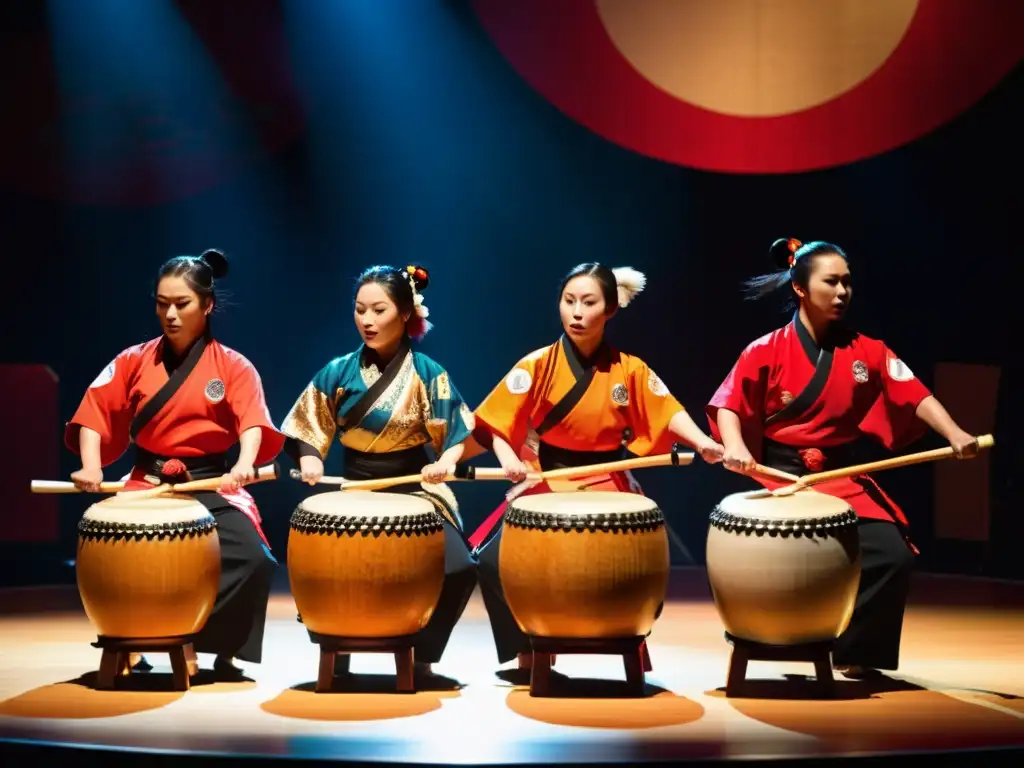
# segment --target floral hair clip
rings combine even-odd
[[[791,238],[787,241],[787,246],[790,252],[790,255],[788,259],[788,264],[791,269],[794,265],[796,260],[796,252],[802,245],[801,241]]]

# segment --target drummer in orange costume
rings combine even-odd
[[[610,269],[594,262],[576,266],[563,280],[558,301],[564,333],[560,341],[524,356],[476,410],[475,441],[494,452],[510,481],[525,480],[527,472],[585,465],[624,458],[624,451],[639,456],[669,452],[675,439],[694,447],[708,463],[720,462],[724,449],[701,430],[645,361],[612,348],[604,339],[605,324],[619,308],[627,306],[644,287],[645,276],[630,268]],[[530,641],[519,629],[504,600],[498,570],[503,503],[469,539],[479,552],[481,585],[501,664],[518,656],[520,669],[530,665]],[[617,472],[584,479],[586,489],[643,493],[629,472]],[[543,483],[529,487],[522,493],[544,493],[553,490]]]

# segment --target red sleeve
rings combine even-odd
[[[874,357],[875,371],[879,378],[881,391],[880,395],[860,424],[861,431],[877,440],[888,449],[895,450],[903,447],[922,437],[927,432],[927,425],[916,416],[916,409],[921,402],[931,395],[930,391],[914,374],[911,369],[882,342],[878,342],[878,353]]]
[[[231,384],[227,389],[226,399],[235,419],[235,428],[238,435],[254,427],[261,427],[261,441],[255,463],[258,467],[274,460],[283,448],[285,436],[275,428],[267,406],[260,376],[254,366],[244,357],[236,353],[228,354],[232,369]]]
[[[722,439],[717,423],[718,409],[727,409],[739,415],[745,440],[749,432],[759,434],[764,420],[764,408],[770,364],[767,354],[770,347],[767,337],[750,344],[742,353],[707,405],[706,410],[711,436],[720,443]],[[748,448],[753,449],[748,440]]]
[[[80,455],[79,435],[83,426],[98,433],[101,439],[101,462],[104,467],[114,462],[124,454],[130,442],[130,426],[133,415],[129,400],[130,383],[134,372],[142,357],[140,347],[133,347],[123,351],[104,368],[90,385],[72,419],[66,424],[64,438],[66,447],[74,453]]]

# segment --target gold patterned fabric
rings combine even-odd
[[[407,449],[426,444],[430,439],[430,433],[425,428],[430,408],[426,387],[413,366],[413,355],[409,354],[394,379],[371,407],[359,425],[344,424],[345,430],[339,439],[342,445],[362,452],[381,453]],[[368,388],[380,375],[373,376],[377,367],[361,368],[362,377]]]
[[[307,443],[319,451],[322,459],[326,456],[336,433],[335,405],[337,398],[333,401],[325,394],[310,383],[295,403],[282,424],[281,431],[285,434]],[[339,388],[337,392],[339,397],[344,391]]]
[[[371,402],[358,405],[375,384],[381,385],[384,374],[370,355],[361,350],[333,360],[318,372],[291,409],[282,426],[284,433],[313,446],[325,459],[334,436],[347,448],[364,453],[389,453],[429,445],[438,455],[467,439],[472,433],[474,416],[444,369],[425,355],[413,352],[404,355],[389,382]],[[355,421],[348,420],[347,413],[355,415]]]

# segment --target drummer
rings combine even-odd
[[[831,243],[778,239],[769,251],[777,270],[750,280],[747,285],[751,297],[759,298],[780,290],[791,292],[796,311],[788,324],[748,344],[706,408],[713,436],[725,443],[725,467],[747,473],[758,463],[799,475],[854,465],[853,443],[864,434],[891,450],[908,445],[930,427],[948,440],[958,457],[973,457],[979,448],[976,439],[959,427],[911,369],[884,342],[861,335],[844,321],[853,293],[851,272],[844,250]],[[897,670],[900,642],[914,549],[907,536],[908,523],[902,511],[869,476],[861,476],[815,484],[815,490],[845,499],[858,516],[863,565],[860,588],[851,623],[837,641],[832,662],[846,677],[860,677],[874,670]],[[770,489],[784,484],[758,475],[757,480]]]
[[[156,313],[163,330],[162,336],[121,351],[95,378],[65,430],[65,445],[81,456],[82,467],[70,475],[75,485],[85,491],[98,491],[106,468],[134,444],[134,465],[125,490],[152,488],[159,484],[222,477],[221,490],[193,494],[216,518],[222,559],[219,592],[210,617],[192,645],[196,652],[216,654],[213,669],[218,679],[235,680],[243,676],[233,659],[259,664],[272,576],[276,563],[269,550],[255,502],[243,485],[255,478],[255,467],[274,460],[285,440],[272,424],[258,372],[245,357],[215,340],[209,318],[217,306],[215,282],[227,274],[228,261],[220,251],[208,250],[200,256],[174,256],[159,269],[155,290]],[[132,657],[136,670],[152,669],[143,657]],[[239,457],[229,466],[228,451],[238,443]]]
[[[414,265],[398,269],[388,266],[372,266],[358,277],[354,302],[354,321],[363,343],[355,350],[328,362],[313,378],[295,402],[280,428],[288,437],[285,450],[299,465],[302,480],[314,486],[322,477],[329,449],[336,436],[343,448],[344,477],[349,480],[375,479],[420,473],[422,483],[388,487],[387,492],[413,493],[432,502],[445,520],[446,574],[438,605],[415,645],[415,673],[420,679],[433,675],[432,664],[439,661],[476,585],[476,566],[462,532],[462,522],[455,496],[443,480],[460,459],[474,423],[473,415],[443,367],[427,356],[411,348],[411,341],[419,341],[431,328],[421,292],[430,284],[427,269]]]
[[[639,456],[669,452],[676,438],[695,448],[708,463],[720,461],[724,449],[699,428],[653,370],[643,360],[612,348],[605,340],[605,325],[621,307],[626,307],[645,286],[645,276],[630,267],[612,269],[597,263],[583,263],[573,268],[562,280],[557,299],[564,334],[557,342],[522,357],[476,410],[475,450],[492,449],[509,480],[522,481],[530,471],[579,466],[624,458],[625,451]],[[532,662],[530,642],[518,627],[504,599],[498,571],[502,519],[506,504],[502,504],[470,538],[479,551],[481,585],[500,664],[517,658],[519,670],[528,669]],[[627,471],[585,478],[586,489],[643,493],[639,485]],[[530,494],[550,491],[544,483],[519,491]],[[517,673],[500,673],[504,676],[519,677]]]

